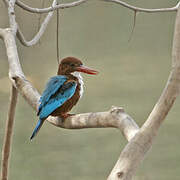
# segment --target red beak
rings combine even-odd
[[[98,73],[99,72],[88,67],[82,65],[78,67],[75,69],[79,72],[81,72],[93,75],[97,75]]]

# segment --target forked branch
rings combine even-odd
[[[48,14],[42,23],[38,32],[34,37],[32,40],[28,41],[25,38],[21,30],[20,31],[20,27],[18,25],[17,33],[17,37],[23,45],[28,47],[37,44],[44,33],[47,27],[47,26],[53,15],[54,11],[49,12]],[[54,0],[52,4],[52,8],[53,7],[56,5],[57,1],[55,0]]]
[[[86,2],[87,1],[89,0],[78,0],[71,3],[59,4],[53,7],[50,7],[41,9],[37,8],[33,8],[25,4],[19,0],[16,0],[16,4],[23,9],[29,12],[34,13],[39,13],[39,14],[43,13],[47,13],[51,11],[54,11],[58,9],[71,8],[79,5]]]
[[[53,15],[53,13],[56,9],[60,9],[69,8],[80,5],[83,3],[87,2],[89,0],[81,0],[75,1],[71,3],[61,4],[57,4],[57,2],[58,1],[54,0],[51,7],[39,9],[40,8],[33,8],[25,4],[19,0],[16,0],[16,4],[23,9],[29,12],[34,13],[47,13],[48,11],[48,14],[41,25],[39,30],[32,40],[28,41],[25,38],[19,26],[17,29],[17,37],[23,45],[28,47],[37,44],[41,37],[45,31],[48,24]],[[134,21],[132,32],[129,39],[130,40],[132,36],[135,27],[135,23],[136,17],[137,12],[155,13],[158,12],[168,12],[177,11],[177,9],[179,6],[180,2],[177,3],[177,5],[171,8],[167,8],[151,9],[141,8],[134,6],[131,5],[120,0],[100,0],[102,1],[115,3],[130,9],[134,11],[135,12]]]
[[[119,158],[108,179],[109,180],[131,180],[136,170],[140,163],[144,158],[146,154],[152,145],[152,143],[157,134],[159,128],[162,123],[167,115],[180,91],[180,8],[178,8],[175,27],[173,46],[172,53],[172,69],[168,80],[163,92],[148,118],[147,120],[136,135],[134,137],[126,146],[123,150]]]
[[[16,4],[23,9],[31,13],[47,13],[51,11],[53,11],[57,9],[61,9],[74,7],[82,4],[83,3],[87,2],[89,0],[78,0],[71,3],[59,4],[53,7],[43,8],[42,9],[38,8],[34,8],[29,6],[25,4],[19,0],[16,0]],[[135,11],[140,12],[151,13],[164,12],[168,12],[177,11],[178,8],[180,3],[178,2],[176,6],[169,8],[160,8],[154,9],[142,8],[134,6],[131,5],[127,3],[120,0],[99,0],[102,1],[115,3],[132,10]]]
[[[63,121],[59,118],[50,117],[47,119],[48,121],[56,126],[65,128],[69,129],[92,128],[99,128],[112,127],[120,129],[125,137],[129,140],[137,133],[139,129],[137,125],[130,116],[126,114],[122,108],[114,108],[107,112],[81,114],[70,117],[65,120],[67,121]],[[37,91],[26,78],[23,73],[19,62],[19,58],[17,53],[17,49],[14,37],[10,29],[6,29],[3,33],[3,37],[7,51],[7,53],[9,64],[9,68],[10,72],[9,75],[12,82],[22,95],[35,110],[37,110],[39,100],[40,96],[38,92]]]
[[[173,47],[173,58],[172,69],[166,86],[159,100],[147,120],[140,130],[137,125],[129,115],[125,113],[123,109],[114,107],[109,112],[104,112],[81,114],[70,117],[63,121],[59,118],[49,117],[47,120],[55,126],[72,129],[87,128],[114,127],[120,129],[129,142],[122,152],[114,168],[108,178],[108,180],[131,180],[137,168],[150,148],[159,128],[173,104],[180,90],[180,17],[179,2],[174,8],[166,8],[151,10],[131,6],[119,0],[106,0],[104,1],[117,3],[138,12],[158,12],[177,11],[178,7],[178,13],[177,13]],[[17,24],[15,20],[14,7],[15,0],[10,0],[9,12],[10,28],[6,29],[0,29],[0,36],[4,41],[6,47],[9,65],[9,76],[13,84],[34,109],[37,110],[40,95],[37,91],[26,78],[21,68],[15,40],[17,28]],[[73,7],[87,1],[88,0],[81,0],[70,3],[56,5],[52,7],[42,9],[32,8],[24,4],[17,0],[16,3],[25,10],[35,13],[43,13],[53,11],[59,8]],[[22,34],[17,35],[21,38],[27,46],[29,44],[23,38]],[[39,35],[37,39],[41,38]]]

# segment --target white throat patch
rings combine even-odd
[[[80,73],[81,72],[75,72],[71,73],[73,76],[77,77],[80,84],[80,99],[82,97],[84,90],[83,91],[83,86],[84,84],[83,79]]]

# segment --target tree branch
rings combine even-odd
[[[70,117],[65,120],[67,121],[62,121],[62,119],[53,117],[50,117],[46,120],[48,121],[52,124],[56,126],[71,129],[89,128],[112,127],[119,128],[127,139],[128,140],[129,140],[137,133],[139,129],[137,125],[131,117],[126,114],[122,108],[113,108],[112,110],[108,112],[92,113],[81,114]],[[40,96],[38,92],[25,77],[23,73],[20,65],[18,56],[17,52],[17,48],[15,43],[15,39],[10,29],[6,29],[1,35],[1,29],[0,32],[0,36],[2,35],[4,40],[7,51],[7,53],[9,64],[9,68],[10,72],[9,75],[11,80],[14,85],[22,95],[35,110],[37,111],[39,104],[39,100]]]
[[[157,103],[153,109],[147,120],[139,131],[134,137],[126,146],[122,152],[116,164],[108,178],[108,180],[131,180],[136,170],[140,163],[144,158],[146,154],[151,147],[154,139],[157,134],[159,128],[162,123],[167,115],[180,91],[180,7],[178,9],[176,20],[175,30],[174,37],[172,55],[172,69],[168,80],[165,88],[162,94]]]
[[[3,38],[6,48],[8,58],[9,66],[9,77],[15,87],[20,87],[22,92],[22,95],[27,99],[29,99],[29,101],[28,101],[31,106],[36,109],[36,105],[38,104],[39,93],[34,89],[26,78],[23,72],[22,71],[21,66],[19,60],[15,38],[15,37],[11,29],[7,28],[8,29],[0,29],[0,34],[1,38]],[[21,79],[24,83],[22,86],[15,82],[17,78]],[[31,97],[26,97],[29,95]]]
[[[2,157],[1,180],[7,180],[8,178],[8,167],[10,152],[11,148],[11,144],[13,129],[14,119],[18,93],[15,87],[12,85],[11,97],[10,98],[10,103],[7,120],[5,132],[4,142],[3,144]],[[9,21],[12,37],[15,37],[17,30],[17,25],[15,17],[14,7],[15,3],[16,0],[10,0],[8,1],[4,1],[6,4],[8,9]],[[4,37],[6,33],[4,29],[0,29],[0,38],[4,39]],[[10,55],[12,55],[9,48]],[[13,60],[12,62],[12,66],[14,64]],[[8,40],[11,41],[11,39]],[[9,59],[11,59],[12,57]]]
[[[88,1],[89,0],[79,0],[71,3],[61,4],[58,5],[54,7],[50,7],[41,9],[37,8],[33,8],[23,3],[19,0],[17,0],[16,3],[17,5],[23,9],[32,13],[45,13],[56,10],[57,9],[61,9],[68,8],[80,5],[81,4]],[[111,2],[124,6],[122,7],[125,7],[135,11],[142,12],[150,13],[163,12],[168,12],[177,11],[177,10],[179,6],[180,2],[178,2],[176,6],[169,8],[162,8],[152,9],[142,8],[134,6],[131,5],[127,3],[120,0],[102,0],[100,1]]]
[[[15,87],[12,84],[12,87],[10,99],[10,103],[9,107],[7,120],[6,124],[5,133],[3,144],[2,153],[1,172],[1,180],[7,180],[8,178],[8,167],[10,154],[11,148],[11,144],[13,132],[14,119],[16,106],[17,102],[18,93]]]
[[[40,39],[45,31],[49,22],[53,15],[54,11],[49,12],[48,14],[42,23],[38,32],[34,37],[32,40],[28,41],[25,38],[22,32],[21,31],[19,26],[18,25],[17,33],[17,37],[23,45],[28,47],[37,44]],[[57,1],[55,0],[54,0],[52,4],[52,8],[53,7],[56,5]]]
[[[162,12],[168,12],[177,11],[178,8],[180,4],[180,2],[178,2],[176,6],[169,8],[164,8],[152,9],[142,8],[134,6],[131,5],[127,3],[120,0],[101,0],[107,2],[112,2],[118,4],[122,6],[130,9],[134,11],[141,12],[151,13]]]
[[[29,12],[34,13],[47,13],[51,11],[53,11],[57,9],[61,9],[74,7],[79,5],[88,1],[89,0],[78,0],[71,3],[59,4],[53,7],[50,7],[41,9],[37,8],[33,8],[23,3],[19,0],[16,0],[16,4],[23,9]]]
[[[16,34],[17,30],[17,25],[15,17],[15,13],[14,8],[16,0],[9,0],[8,5],[8,9],[9,21],[10,27],[13,32],[14,36]]]
[[[120,129],[125,138],[126,138],[129,142],[139,130],[139,128],[138,126],[132,118],[126,113],[125,112],[123,108],[119,107],[112,107],[110,111],[104,112],[88,113],[75,115],[68,118],[64,121],[60,118],[52,118],[54,117],[48,118],[48,121],[54,125],[63,128],[70,129],[74,129],[93,128],[116,128]]]
[[[145,9],[132,6],[119,0],[104,0],[107,2],[112,2],[117,3],[134,11],[141,12],[159,12],[176,11],[178,7],[176,22],[174,38],[172,59],[173,59],[171,72],[166,86],[159,100],[147,120],[140,130],[137,125],[130,116],[126,114],[122,108],[113,107],[110,111],[106,112],[90,113],[75,115],[68,118],[64,121],[60,118],[50,117],[47,120],[51,123],[56,126],[70,129],[110,127],[114,127],[120,129],[129,142],[122,152],[116,164],[108,178],[108,180],[131,180],[137,168],[150,148],[159,128],[173,104],[180,90],[180,10],[179,6],[180,2],[174,7],[170,8],[152,9]],[[10,22],[10,28],[6,29],[0,29],[0,36],[4,41],[6,47],[9,65],[9,76],[13,84],[33,108],[37,111],[40,96],[36,89],[31,84],[26,78],[22,71],[17,50],[15,38],[16,36],[17,25],[15,20],[14,7],[15,0],[10,0],[8,9]],[[60,8],[74,7],[88,0],[81,0],[71,3],[62,4],[47,8],[42,9],[32,8],[22,3],[19,0],[15,2],[25,10],[35,13],[43,13],[53,11]],[[25,44],[29,44],[24,39]],[[22,33],[20,36],[23,39]]]
[[[53,1],[52,7],[40,9],[36,8],[32,8],[28,6],[21,2],[22,1],[17,0],[16,3],[19,6],[24,9],[33,13],[45,13],[49,12],[42,24],[38,32],[32,40],[28,41],[25,38],[19,27],[18,26],[17,33],[17,37],[23,45],[28,47],[37,44],[41,37],[45,31],[48,24],[53,15],[54,10],[61,8],[68,8],[76,6],[81,4],[87,1],[88,0],[82,0],[76,1],[72,3],[60,4],[57,5],[57,4],[56,0]],[[120,0],[104,0],[102,1],[109,2],[113,2],[121,5],[134,11],[135,11],[135,15],[138,12],[145,12],[149,13],[162,12],[172,11],[176,11],[179,6],[180,2],[177,3],[177,5],[171,8],[150,9],[141,8],[130,5]],[[131,38],[133,31],[132,32],[129,38]],[[134,31],[134,26],[133,29]]]
[[[106,112],[88,113],[75,115],[68,118],[64,121],[60,118],[50,116],[47,120],[48,121],[52,124],[58,127],[69,129],[75,129],[94,128],[107,128],[111,127],[120,129],[122,133],[129,142],[133,136],[139,131],[139,127],[138,126],[132,118],[126,113],[124,111],[122,108],[114,107],[113,106],[111,110]],[[28,81],[21,78],[17,76],[15,77],[14,75],[14,78],[16,86],[25,99],[29,102],[36,111],[37,109],[39,104],[38,103],[40,96],[37,92]]]

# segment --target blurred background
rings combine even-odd
[[[109,110],[112,105],[124,107],[125,111],[135,119],[139,126],[144,123],[160,95],[165,85],[170,71],[172,43],[176,12],[151,14],[139,13],[137,15],[136,25],[132,39],[128,42],[132,30],[133,22],[133,12],[116,4],[108,3],[93,0],[80,6],[69,9],[60,10],[60,54],[61,58],[68,56],[74,56],[82,59],[85,64],[96,69],[100,72],[98,76],[93,76],[83,75],[85,83],[85,89],[84,96],[73,110],[73,113],[79,113],[103,111]],[[10,171],[10,179],[27,180],[47,180],[51,179],[56,180],[103,180],[107,177],[127,142],[118,130],[114,129],[98,129],[68,130],[55,127],[46,122],[35,140],[30,143],[29,138],[37,121],[37,115],[20,95],[16,112]],[[179,129],[180,125],[180,101],[178,98],[162,126],[150,152],[148,154],[145,160],[138,170],[135,179],[142,180],[179,180],[180,174],[180,133]],[[43,37],[38,45],[28,48],[24,47],[17,41],[20,60],[25,74],[35,87],[41,92],[49,77],[55,75],[57,70],[56,49],[56,16],[54,15]],[[0,40],[0,147],[2,150],[2,143],[7,112],[10,88],[10,82],[8,78],[8,66],[6,54],[3,42]],[[44,15],[32,14],[24,11],[17,7],[16,10],[17,20],[27,39],[31,39],[38,30],[39,22],[43,20]],[[144,0],[125,1],[137,6],[149,8],[172,7],[179,1],[176,0],[152,0],[148,1]],[[0,28],[8,27],[7,13],[4,4],[0,0]],[[43,7],[43,0],[32,0],[31,2],[27,0],[22,1],[34,7]],[[51,2],[45,0],[44,5],[47,8]],[[73,2],[68,0],[61,2]]]

